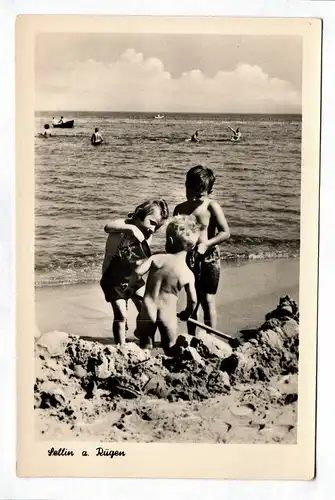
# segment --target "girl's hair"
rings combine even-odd
[[[136,207],[134,212],[128,214],[128,218],[133,219],[137,218],[142,221],[148,215],[152,214],[156,206],[159,207],[161,215],[161,221],[158,227],[160,227],[169,216],[169,211],[167,203],[164,199],[155,199],[151,200],[147,200]]]
[[[199,165],[192,168],[187,172],[186,181],[186,187],[198,192],[206,191],[209,195],[212,191],[215,180],[215,176],[212,170],[208,168],[201,165]]]

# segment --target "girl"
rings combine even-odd
[[[111,303],[114,312],[113,331],[115,342],[119,344],[125,344],[126,331],[127,301],[131,297],[139,311],[145,283],[141,277],[129,292],[129,281],[133,271],[141,262],[150,257],[151,253],[149,245],[153,235],[163,224],[169,215],[168,206],[164,199],[148,200],[136,207],[134,213],[129,214],[127,220],[119,219],[108,222],[103,230],[109,234],[106,244],[105,255],[102,270],[103,275],[100,284],[105,296],[106,301]]]

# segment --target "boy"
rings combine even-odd
[[[130,283],[130,287],[142,276],[149,271],[143,302],[137,321],[135,336],[140,339],[140,348],[149,349],[153,347],[154,336],[158,326],[161,336],[162,346],[166,354],[170,354],[170,349],[175,343],[177,336],[177,306],[178,294],[183,287],[186,291],[187,301],[186,309],[179,314],[180,319],[187,320],[192,314],[197,303],[197,298],[194,283],[194,276],[186,262],[187,252],[194,247],[199,237],[200,227],[194,216],[177,216],[172,219],[166,230],[166,254],[158,254],[151,257],[136,269]]]
[[[195,274],[195,282],[197,294],[197,307],[192,317],[196,319],[197,308],[201,305],[204,313],[204,323],[216,329],[216,316],[215,297],[218,287],[220,275],[220,254],[218,245],[230,237],[230,231],[224,214],[221,207],[216,201],[209,198],[209,196],[212,192],[215,179],[215,175],[211,169],[199,165],[190,169],[187,174],[186,179],[186,196],[187,200],[176,207],[174,211],[174,215],[183,214],[188,215],[193,214],[202,228],[196,247],[188,256],[188,264]],[[196,328],[193,324],[188,323],[188,333],[194,336]]]
[[[91,141],[92,145],[98,145],[102,143],[103,141],[103,139],[100,133],[98,128],[96,126],[94,133],[92,134]]]

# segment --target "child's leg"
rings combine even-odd
[[[153,349],[154,345],[154,339],[157,327],[156,323],[154,323],[150,321],[145,321],[147,322],[138,323],[138,325],[136,329],[136,335],[140,340],[140,347],[145,350],[146,349]]]
[[[192,324],[194,323],[187,322],[187,330],[189,335],[195,336],[196,330],[196,325]],[[193,319],[197,320],[197,314],[198,308],[200,304],[199,297],[198,299],[198,303],[195,310],[191,316]]]
[[[143,301],[143,297],[141,297],[139,296],[135,295],[131,297],[132,301],[133,301],[138,312],[140,312]]]
[[[196,330],[196,325],[195,325],[192,323],[187,323],[187,330],[189,335],[195,336]],[[197,319],[197,315],[192,315],[193,320],[194,319]]]
[[[186,259],[186,263],[193,273],[195,278],[195,285],[197,293],[197,305],[191,317],[193,319],[197,320],[197,313],[200,303],[198,286],[199,288],[199,283],[201,276],[201,260],[197,256],[197,251],[191,250],[187,255]],[[191,323],[187,322],[187,330],[189,335],[195,336],[196,330],[196,325]]]
[[[220,276],[220,260],[216,260],[208,262],[205,261],[202,265],[202,269],[201,278],[199,286],[200,290],[198,293],[199,298],[204,314],[204,321],[206,325],[216,328],[217,320],[215,297],[217,292]]]
[[[177,317],[176,313],[172,314],[168,307],[168,310],[164,311],[160,310],[158,316],[158,327],[161,335],[161,339],[162,347],[165,353],[165,354],[169,355],[171,348],[175,345],[178,334]]]
[[[140,312],[137,318],[136,331],[135,329],[134,336],[140,339],[140,347],[143,349],[152,349],[154,345],[154,338],[157,326],[156,321],[157,315],[157,311],[155,307],[152,307],[150,311],[148,309],[146,304],[142,301]]]
[[[111,303],[113,310],[114,314],[113,329],[113,333],[116,344],[124,344],[126,340],[126,328],[127,308],[127,304],[125,299],[117,299]]]
[[[216,305],[215,300],[215,296],[214,294],[210,294],[206,293],[208,294],[203,294],[201,297],[201,305],[203,309],[204,315],[204,323],[209,326],[216,328],[217,322]]]

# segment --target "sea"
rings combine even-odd
[[[185,175],[190,168],[200,164],[213,169],[216,179],[212,196],[222,207],[231,231],[231,238],[221,245],[222,264],[229,265],[247,260],[295,257],[299,255],[300,239],[301,128],[301,115],[246,115],[161,113],[71,112],[61,112],[65,120],[74,118],[74,127],[70,129],[55,129],[51,127],[52,116],[60,117],[60,113],[51,111],[35,113],[35,286],[61,285],[74,283],[97,282],[100,278],[106,238],[103,227],[108,219],[124,217],[147,198],[165,197],[172,214],[175,205],[185,200]],[[152,250],[156,252],[164,249],[164,227],[154,235]],[[105,142],[97,148],[91,145],[90,139],[95,127],[99,128]],[[241,128],[242,141],[234,143],[230,141],[231,133],[228,127]],[[45,139],[39,135],[46,123],[50,123],[52,137]],[[193,143],[188,140],[197,129],[199,134],[199,143]],[[158,114],[165,115],[162,119],[153,118]]]

